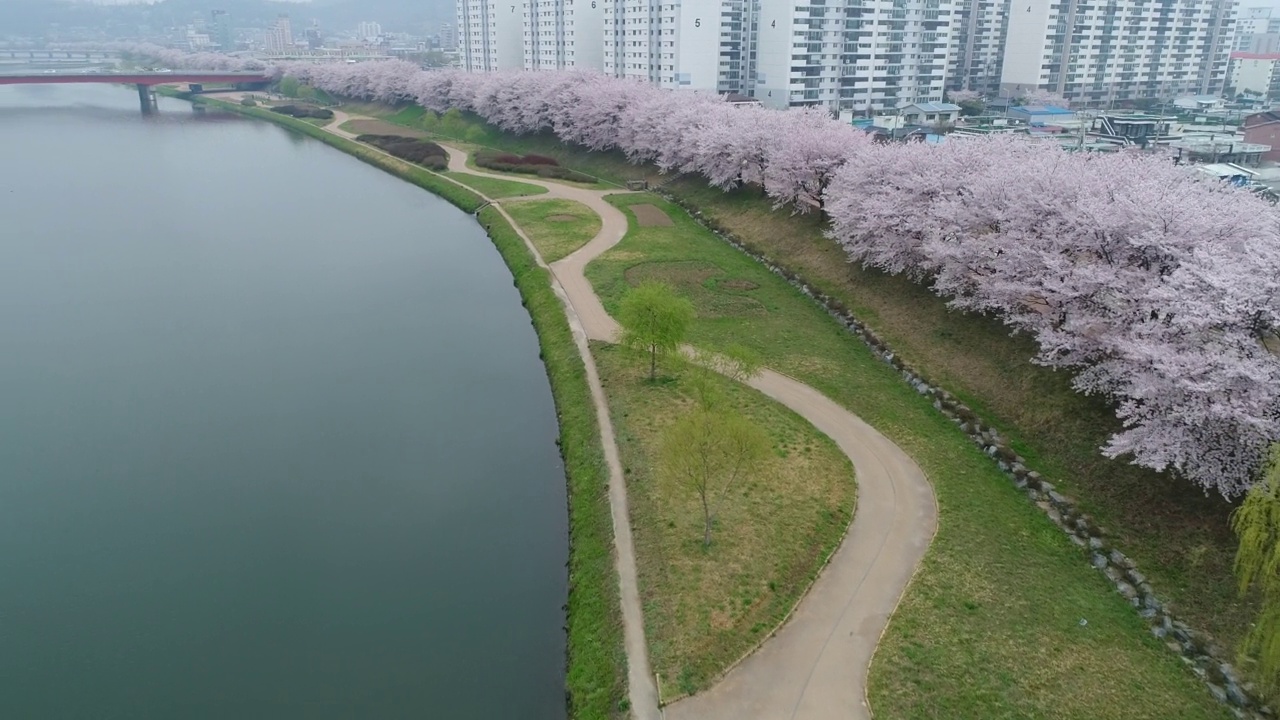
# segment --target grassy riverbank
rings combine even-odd
[[[667,700],[706,688],[726,669],[765,638],[782,622],[808,587],[843,536],[851,518],[856,494],[852,464],[832,441],[790,410],[748,387],[716,375],[707,379],[730,406],[768,434],[772,452],[717,502],[711,547],[702,544],[703,518],[698,495],[692,487],[656,472],[662,432],[695,405],[689,369],[669,368],[657,382],[648,381],[647,356],[618,346],[593,342],[592,349],[608,398],[626,477],[650,659]]]
[[[610,720],[624,715],[626,662],[623,647],[617,577],[613,562],[613,535],[607,492],[607,475],[597,423],[584,366],[573,339],[562,304],[551,288],[550,273],[538,266],[532,254],[500,213],[490,206],[478,214],[510,270],[539,337],[542,357],[553,393],[560,429],[559,445],[565,468],[568,492],[570,535],[569,562],[569,594],[567,604],[567,700],[571,718],[578,720]],[[308,123],[264,110],[199,96],[192,100],[274,123],[319,140],[441,196],[469,213],[483,204],[474,193],[424,169],[377,152],[367,146],[339,137]]]
[[[1070,389],[1070,375],[1031,364],[1035,349],[1028,338],[1010,336],[1008,328],[994,318],[952,311],[923,285],[848,263],[841,248],[823,235],[824,221],[816,215],[794,216],[787,210],[775,211],[757,187],[724,193],[697,177],[669,178],[650,166],[631,165],[619,153],[600,153],[565,145],[549,134],[514,137],[468,117],[466,123],[441,136],[469,138],[473,143],[509,152],[542,154],[557,158],[562,165],[617,183],[644,178],[699,212],[704,220],[728,231],[775,264],[803,276],[810,285],[842,303],[892,346],[897,354],[935,382],[951,391],[1002,433],[1028,462],[1109,531],[1112,541],[1136,560],[1158,593],[1190,624],[1211,634],[1230,649],[1235,646],[1256,610],[1255,599],[1237,598],[1231,567],[1236,545],[1226,521],[1232,506],[1217,497],[1206,496],[1183,480],[1103,457],[1098,449],[1118,426],[1112,408],[1102,398],[1081,396]],[[365,110],[402,124],[414,124],[422,109],[366,106]]]
[[[507,211],[530,238],[546,262],[551,263],[563,258],[580,248],[596,236],[602,226],[602,220],[594,211],[581,203],[564,199],[536,200],[505,205]]]
[[[547,193],[546,188],[532,184],[494,178],[480,177],[464,173],[448,171],[444,175],[492,199],[498,199],[539,195]]]
[[[472,120],[488,146],[512,152],[543,154],[558,158],[562,165],[618,183],[644,178],[699,212],[705,221],[726,230],[773,263],[803,276],[810,285],[839,301],[894,348],[896,353],[934,382],[948,389],[1002,433],[1034,469],[1071,497],[1109,533],[1113,542],[1136,560],[1160,596],[1186,621],[1214,636],[1228,648],[1234,648],[1256,611],[1256,599],[1238,598],[1231,568],[1237,542],[1227,526],[1231,505],[1216,496],[1206,496],[1184,480],[1103,457],[1098,449],[1118,426],[1112,407],[1102,398],[1079,395],[1070,388],[1070,375],[1030,363],[1036,349],[1026,336],[1013,336],[996,318],[954,311],[924,286],[849,263],[840,247],[824,235],[825,223],[821,217],[774,209],[757,187],[722,193],[698,177],[669,178],[650,166],[633,166],[617,153],[597,153],[566,146],[551,136],[513,137]]]
[[[939,531],[921,569],[884,636],[870,677],[870,699],[878,718],[1056,718],[1086,720],[1144,718],[1224,718],[1229,716],[1181,661],[1153,638],[1132,608],[1088,564],[1084,553],[1047,520],[948,419],[811,301],[760,264],[715,237],[676,206],[651,194],[611,196],[610,201],[628,213],[631,229],[623,242],[587,267],[587,274],[609,310],[615,312],[626,289],[651,278],[669,283],[694,302],[699,314],[690,335],[692,344],[712,348],[735,342],[755,349],[767,365],[805,382],[857,413],[900,445],[920,464],[935,486],[939,507]],[[632,207],[649,204],[666,214],[673,224],[640,226]],[[644,530],[636,520],[637,546]]]
[[[597,422],[584,367],[566,319],[563,304],[552,290],[550,273],[537,265],[535,259],[507,221],[495,208],[487,207],[478,215],[510,269],[538,334],[557,409],[560,426],[560,446],[568,480],[570,520],[569,596],[567,606],[568,658],[567,686],[571,718],[578,720],[603,720],[621,715],[626,689],[618,581],[613,562],[613,532],[607,489],[607,474]]]

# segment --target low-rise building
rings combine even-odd
[[[925,126],[931,126],[943,124],[951,125],[955,123],[960,113],[961,107],[952,103],[940,102],[912,103],[899,109],[899,113],[907,123]]]
[[[1068,109],[1054,106],[1042,105],[1033,105],[1029,106],[1014,106],[1009,108],[1007,112],[1009,117],[1032,124],[1052,125],[1062,122],[1074,122],[1076,118],[1075,113]]]
[[[1253,142],[1234,134],[1209,134],[1207,135],[1186,135],[1169,143],[1169,147],[1177,152],[1177,162],[1194,163],[1233,163],[1245,165],[1256,166],[1272,151],[1272,145],[1258,142]]]
[[[1273,161],[1280,161],[1280,111],[1267,111],[1247,116],[1243,119],[1244,138],[1246,142],[1269,146],[1271,149],[1261,154],[1262,160]]]
[[[1089,135],[1102,142],[1110,142],[1120,145],[1136,145],[1145,148],[1148,144],[1166,142],[1173,140],[1173,130],[1177,117],[1150,115],[1136,113],[1124,115],[1102,114],[1093,118],[1089,128]]]

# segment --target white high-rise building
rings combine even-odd
[[[457,0],[458,47],[462,69],[473,72],[485,72],[520,69],[524,67],[524,14],[520,0]]]
[[[973,90],[992,95],[998,94],[1003,63],[1003,55],[1008,26],[1007,20],[1012,0],[957,0],[952,19],[948,68],[946,74],[946,87],[950,90]]]
[[[1057,93],[1074,102],[1104,104],[1112,101],[1194,94],[1219,95],[1224,87],[1235,20],[1235,0],[1110,0],[1109,4],[1090,3],[1085,0],[1017,0],[1008,18],[1008,28],[1002,63],[1001,92],[1011,96],[1036,88]]]
[[[1232,46],[1232,51],[1249,52],[1255,53],[1268,51],[1257,49],[1258,36],[1273,35],[1280,35],[1280,14],[1274,13],[1272,8],[1266,7],[1253,7],[1245,10],[1239,17],[1237,21]]]
[[[675,4],[669,0],[601,0],[604,6],[604,70],[611,75],[646,80],[666,88],[729,92],[749,90],[753,78],[751,50],[755,17],[762,0],[683,0]]]
[[[662,41],[673,42],[675,37],[663,37],[668,33],[674,33],[674,10],[658,0],[601,0],[605,7],[604,60],[605,72],[617,77],[624,77],[661,83],[659,48]],[[672,71],[666,71],[669,79]]]
[[[603,0],[522,0],[523,18],[524,68],[528,70],[556,70],[568,68],[578,68],[600,71],[604,70],[604,25],[605,9]]]
[[[504,17],[520,23],[520,66],[531,71],[575,67],[601,70],[610,75],[649,82],[665,88],[744,94],[772,107],[821,105],[832,110],[868,111],[942,99],[955,4],[962,0],[840,0],[839,5],[816,0],[523,0],[503,5],[487,0],[458,0],[463,67],[477,72],[513,67],[507,43],[501,40]]]
[[[379,23],[370,21],[366,21],[358,24],[356,34],[358,39],[367,43],[378,41],[382,36],[382,29]]]
[[[457,37],[455,27],[449,23],[443,23],[440,28],[439,39],[440,37],[440,46],[442,50],[453,50],[457,48]]]
[[[757,25],[754,97],[769,107],[823,106],[836,110],[865,112],[942,99],[955,0],[860,0],[828,6],[800,0],[777,2],[762,2]]]
[[[293,41],[290,17],[286,14],[281,14],[274,25],[265,32],[265,46],[267,51],[273,53],[284,53],[292,49]]]

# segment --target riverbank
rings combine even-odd
[[[1134,613],[1086,568],[1078,553],[1008,485],[952,424],[931,412],[928,401],[849,337],[811,304],[757,264],[692,226],[679,210],[666,211],[680,223],[685,255],[654,257],[652,246],[622,246],[591,269],[606,306],[615,301],[607,274],[621,273],[641,262],[705,262],[759,276],[751,282],[769,291],[768,314],[780,328],[761,328],[758,340],[767,360],[817,388],[875,424],[914,455],[938,485],[943,524],[935,546],[887,634],[873,674],[871,698],[882,717],[958,716],[1169,717],[1170,702],[1188,717],[1215,717],[1219,715],[1171,657],[1153,655],[1160,645],[1145,634]],[[1050,670],[1069,666],[1086,675],[1086,693],[1053,683],[1067,678],[1032,673],[1027,686],[1027,667]],[[702,327],[707,338],[726,329],[713,322]],[[1148,702],[1133,704],[1138,687]],[[796,341],[797,333],[813,341]],[[1012,545],[1008,538],[1029,541]]]
[[[567,651],[566,686],[570,717],[576,720],[604,720],[620,716],[627,708],[618,583],[613,564],[613,532],[601,439],[584,367],[560,301],[552,289],[550,273],[542,268],[505,218],[494,207],[485,207],[477,215],[510,270],[538,336],[560,423],[560,449],[565,465],[569,507],[569,593],[566,605]],[[261,109],[196,95],[189,100],[271,122],[322,141],[444,198],[466,212],[473,213],[484,204],[479,196],[436,174],[400,161],[310,124]]]

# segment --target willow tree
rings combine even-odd
[[[646,282],[626,293],[622,300],[618,318],[623,330],[621,341],[626,346],[645,351],[650,357],[650,380],[656,379],[657,359],[676,353],[695,317],[694,306],[689,300],[680,296],[668,285],[656,282]]]
[[[744,346],[735,344],[727,346],[719,352],[696,351],[689,359],[689,370],[687,380],[694,398],[702,410],[710,411],[719,410],[727,404],[726,384],[718,379],[722,376],[739,383],[743,383],[759,374],[762,364],[760,356],[753,350]]]
[[[281,94],[287,97],[294,98],[298,96],[301,86],[300,82],[297,78],[290,76],[285,76],[278,82],[278,89]]]
[[[1251,488],[1240,506],[1231,517],[1232,527],[1240,540],[1235,560],[1235,570],[1242,595],[1255,587],[1262,597],[1262,607],[1243,644],[1243,652],[1255,658],[1258,664],[1260,683],[1269,690],[1280,688],[1280,444],[1272,445],[1264,477]]]
[[[710,546],[712,524],[719,501],[763,460],[769,449],[769,440],[764,432],[745,417],[735,412],[723,410],[708,410],[700,407],[673,423],[664,433],[661,444],[659,470],[673,480],[689,486],[698,494],[704,521],[703,547]]]

